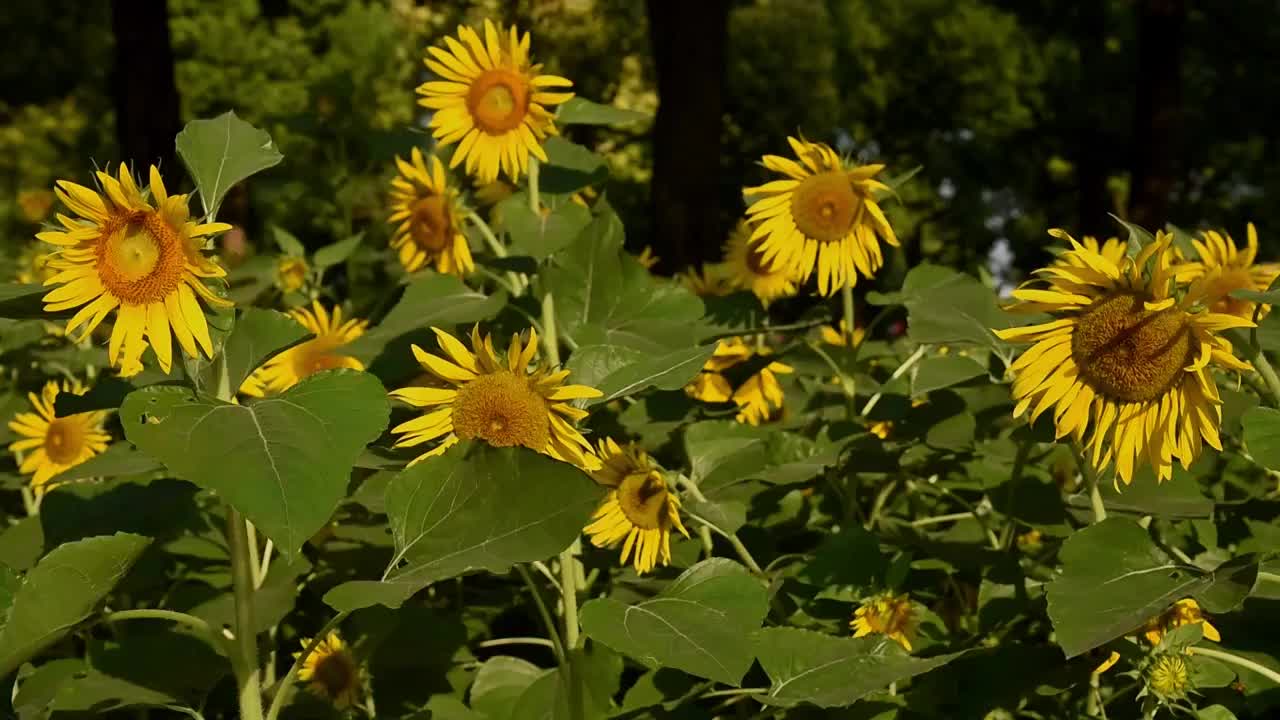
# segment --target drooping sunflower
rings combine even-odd
[[[911,638],[915,634],[916,622],[914,610],[909,596],[905,594],[897,595],[887,592],[866,598],[855,611],[850,627],[854,632],[854,637],[862,637],[874,634],[882,634],[897,642],[907,651],[912,651]]]
[[[748,217],[754,228],[751,239],[758,242],[763,264],[790,272],[801,283],[816,271],[819,293],[828,296],[846,285],[855,285],[859,274],[869,278],[884,264],[880,241],[897,247],[899,241],[875,198],[875,193],[889,191],[887,186],[873,179],[885,166],[878,164],[859,166],[846,163],[829,146],[788,137],[789,142],[798,160],[772,155],[763,156],[763,165],[786,177],[757,187],[745,188],[744,193],[752,202],[747,209]]]
[[[1230,235],[1211,230],[1204,232],[1201,238],[1192,241],[1198,256],[1197,260],[1179,265],[1177,269],[1177,278],[1182,281],[1203,283],[1206,300],[1213,312],[1236,315],[1252,319],[1255,307],[1255,302],[1229,296],[1232,291],[1244,289],[1259,291],[1266,290],[1280,273],[1280,263],[1257,263],[1258,238],[1255,226],[1250,222],[1247,226],[1247,246],[1240,250]],[[1269,312],[1269,306],[1264,305],[1263,312]]]
[[[634,552],[633,564],[637,573],[644,574],[670,562],[670,539],[673,529],[688,537],[688,533],[679,516],[680,500],[670,490],[663,475],[645,452],[633,443],[623,447],[608,438],[599,442],[598,454],[603,466],[591,475],[597,482],[611,489],[593,515],[593,521],[584,530],[595,546],[611,548],[623,543],[620,560],[625,565]]]
[[[396,249],[402,266],[409,272],[416,272],[428,264],[441,273],[465,276],[474,270],[474,264],[461,224],[463,215],[458,204],[457,192],[449,186],[442,161],[434,155],[430,157],[430,169],[420,149],[414,147],[411,153],[411,163],[396,157],[399,174],[392,181],[391,203],[392,213],[387,221],[395,226],[390,246]]]
[[[225,223],[197,223],[190,219],[186,195],[168,195],[156,166],[150,168],[150,201],[146,199],[123,164],[117,178],[101,172],[96,175],[103,188],[102,194],[68,181],[58,181],[55,193],[79,218],[57,215],[63,229],[40,232],[37,238],[60,248],[48,264],[59,272],[44,283],[58,286],[43,297],[46,311],[55,312],[83,306],[66,324],[67,334],[84,325],[80,340],[98,326],[113,309],[117,311],[107,357],[126,377],[141,371],[141,355],[150,344],[164,373],[169,371],[172,361],[172,336],[188,356],[212,355],[212,344],[201,301],[210,306],[227,307],[232,303],[212,293],[202,279],[226,277],[224,269],[202,254],[205,237],[231,228]]]
[[[1191,598],[1186,598],[1177,601],[1163,613],[1147,622],[1142,629],[1143,637],[1152,645],[1158,645],[1165,635],[1176,628],[1186,625],[1200,624],[1204,639],[1219,643],[1221,639],[1220,633],[1205,617],[1197,601]]]
[[[697,400],[710,403],[732,402],[739,407],[737,421],[755,426],[774,418],[783,405],[784,394],[776,375],[794,372],[792,367],[777,361],[770,362],[740,382],[736,389],[724,373],[731,368],[758,356],[772,355],[772,350],[766,346],[754,347],[739,337],[720,340],[711,357],[705,362],[701,372],[684,388],[687,395]]]
[[[344,320],[341,308],[336,306],[329,312],[317,301],[313,301],[311,308],[296,308],[288,314],[315,336],[274,356],[250,375],[239,388],[240,393],[254,397],[283,392],[312,374],[320,371],[341,368],[364,370],[364,365],[360,360],[341,351],[343,347],[364,334],[368,325],[368,320],[353,318]]]
[[[589,413],[568,403],[573,400],[600,397],[601,391],[584,385],[564,385],[569,370],[555,370],[535,362],[538,338],[532,329],[525,343],[515,334],[503,360],[495,350],[490,335],[481,336],[478,326],[472,328],[470,350],[454,336],[438,328],[432,328],[446,358],[428,353],[415,344],[412,351],[424,370],[452,387],[407,387],[392,391],[389,395],[412,406],[434,409],[391,430],[401,436],[395,447],[410,447],[440,439],[438,446],[414,459],[413,463],[440,454],[461,439],[469,440],[477,438],[497,447],[522,446],[590,471],[600,468],[600,461],[594,454],[590,444],[574,425]]]
[[[796,294],[795,277],[789,269],[765,263],[759,241],[751,241],[751,226],[745,221],[740,221],[730,236],[724,248],[725,258],[722,270],[731,288],[753,292],[765,306],[775,299]]]
[[[1160,481],[1171,478],[1174,458],[1187,467],[1198,457],[1205,443],[1220,450],[1221,402],[1211,365],[1243,373],[1251,366],[1233,356],[1229,341],[1218,334],[1221,330],[1252,325],[1247,319],[1204,310],[1204,282],[1187,288],[1175,287],[1170,235],[1162,231],[1134,257],[1123,257],[1119,265],[1080,244],[1061,230],[1050,231],[1071,245],[1052,266],[1037,271],[1045,286],[1017,288],[1012,311],[1049,312],[1055,319],[1041,324],[995,331],[1005,341],[1035,344],[1011,364],[1016,418],[1030,411],[1032,421],[1052,407],[1057,437],[1071,436],[1086,447],[1091,463],[1099,473],[1114,464],[1117,479],[1130,484],[1138,467],[1150,463]]]
[[[550,107],[572,99],[572,81],[558,76],[540,74],[541,66],[531,62],[529,55],[530,35],[520,35],[514,26],[506,29],[485,20],[483,40],[472,27],[459,26],[456,37],[445,37],[446,49],[429,46],[426,67],[442,79],[426,82],[417,88],[420,104],[435,111],[429,123],[440,145],[459,143],[450,161],[450,168],[465,162],[466,171],[484,184],[497,180],[500,170],[514,183],[528,168],[530,155],[545,162],[547,158],[542,144],[546,137],[558,134]]]
[[[321,640],[315,648],[303,661],[297,673],[298,681],[307,685],[308,690],[331,703],[339,709],[345,709],[355,704],[358,700],[362,685],[359,665],[337,631],[332,631]],[[302,639],[301,644],[304,649],[310,644],[311,639]],[[292,657],[297,658],[302,652],[295,652]]]
[[[86,412],[57,418],[53,408],[58,395],[64,392],[79,395],[85,394],[86,388],[77,381],[47,381],[38,397],[34,392],[27,395],[34,412],[18,413],[8,424],[9,429],[22,437],[10,444],[9,449],[16,455],[22,454],[19,469],[20,473],[32,475],[31,483],[38,496],[43,493],[49,480],[58,474],[106,450],[110,437],[102,428],[107,413],[98,411]]]

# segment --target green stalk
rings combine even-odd
[[[534,157],[530,157],[528,171],[528,191],[530,207],[536,218],[540,215],[539,172],[540,168],[539,160]]]
[[[1252,361],[1255,368],[1263,379],[1271,393],[1278,407],[1280,407],[1280,379],[1275,370],[1266,357],[1264,352],[1260,348]]]
[[[250,563],[246,521],[234,507],[227,507],[227,532],[231,558],[236,623],[235,628],[236,649],[234,666],[236,671],[240,716],[244,720],[261,720],[263,716],[260,681],[261,668],[258,659],[253,607],[254,580]]]
[[[1188,652],[1209,657],[1250,670],[1267,678],[1280,686],[1280,673],[1249,659],[1221,650],[1197,646],[1187,648]]]
[[[846,283],[841,290],[842,303],[845,326],[842,335],[850,351],[856,351],[856,346],[854,341],[855,323],[853,291],[851,283]],[[851,378],[847,378],[845,373],[841,371],[840,376],[842,388],[846,399],[846,409],[847,419],[852,422],[857,418],[857,409],[853,382]]]

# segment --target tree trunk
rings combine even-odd
[[[174,59],[170,38],[166,0],[113,0],[111,10],[112,27],[115,40],[114,88],[119,159],[133,163],[135,173],[144,173],[151,163],[158,163],[167,175],[177,172],[174,138],[181,128],[178,93],[174,73]]]
[[[1105,81],[1104,40],[1106,33],[1106,13],[1104,0],[1081,0],[1078,9],[1077,46],[1080,53],[1080,83],[1077,89],[1080,106],[1078,117],[1080,124],[1077,129],[1076,174],[1078,186],[1078,223],[1074,231],[1081,235],[1094,235],[1104,238],[1118,233],[1120,228],[1106,216],[1110,210],[1106,184],[1109,170],[1105,115],[1108,111],[1103,98]]]
[[[656,69],[659,104],[653,132],[654,170],[651,186],[655,249],[667,271],[718,258],[725,230],[720,219],[721,190],[719,185],[725,63],[729,0],[696,0],[688,2],[669,0],[647,0],[647,10]]]
[[[1186,9],[1184,0],[1141,0],[1138,4],[1138,50],[1130,218],[1141,226],[1153,230],[1163,227],[1166,222],[1170,199],[1176,181],[1181,103],[1181,61]]]

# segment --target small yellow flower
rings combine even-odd
[[[1041,548],[1043,539],[1041,532],[1036,529],[1032,529],[1024,533],[1020,534],[1016,537],[1016,543],[1019,549],[1026,551],[1031,551]]]
[[[651,270],[660,260],[649,245],[645,245],[639,254],[634,258],[646,269]]]
[[[1146,672],[1147,686],[1155,695],[1163,700],[1173,700],[1185,697],[1194,687],[1191,677],[1191,670],[1187,655],[1183,653],[1161,653],[1154,658]]]
[[[869,426],[868,431],[882,440],[887,440],[891,435],[894,425],[892,421],[883,420],[874,422]]]
[[[331,631],[303,661],[297,675],[298,681],[306,684],[308,689],[316,695],[330,702],[339,709],[346,709],[356,703],[361,690],[360,669],[349,649],[336,631]],[[304,649],[310,644],[310,639],[305,639],[300,643]],[[295,652],[292,657],[298,658],[302,652]]]
[[[1215,642],[1220,642],[1221,638],[1217,629],[1208,622],[1196,600],[1189,598],[1185,598],[1177,601],[1162,614],[1148,621],[1143,628],[1143,637],[1152,645],[1158,645],[1165,635],[1176,628],[1192,624],[1201,624],[1203,638]]]
[[[44,247],[39,243],[35,243],[24,248],[17,259],[17,272],[15,278],[19,283],[32,284],[41,284],[56,274],[57,270],[49,265],[49,260],[54,257],[54,253],[44,252]]]
[[[857,327],[850,334],[846,320],[840,319],[838,326],[823,325],[820,329],[821,337],[824,343],[840,347],[856,347],[861,344],[865,336],[865,328]]]
[[[282,256],[277,259],[275,271],[275,283],[282,292],[289,293],[298,291],[305,285],[309,272],[309,267],[304,258],[288,256]]]
[[[621,448],[612,438],[599,442],[598,454],[603,466],[591,474],[595,480],[611,489],[594,514],[593,521],[584,530],[595,546],[612,548],[623,542],[620,561],[625,564],[634,551],[634,568],[640,574],[650,572],[658,565],[667,565],[670,561],[670,539],[673,528],[688,538],[688,534],[679,517],[680,500],[669,489],[662,474],[646,453],[633,443]]]
[[[855,612],[850,628],[854,630],[854,637],[861,637],[873,634],[882,634],[897,642],[909,652],[912,648],[910,637],[914,635],[916,627],[916,620],[912,603],[907,594],[897,595],[887,592],[866,599]]]
[[[54,413],[54,405],[59,394],[65,392],[82,396],[87,389],[77,381],[47,381],[38,397],[34,392],[27,395],[34,412],[18,413],[8,424],[9,430],[22,437],[10,444],[9,449],[16,455],[22,454],[18,472],[32,475],[31,483],[38,496],[44,493],[49,480],[58,474],[104,451],[111,438],[102,428],[107,413],[96,411],[58,417]]]

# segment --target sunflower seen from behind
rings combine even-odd
[[[298,681],[305,684],[308,690],[317,696],[331,703],[340,710],[351,707],[358,701],[362,686],[360,667],[344,641],[336,631],[331,631],[317,643],[316,647],[303,661],[297,673]],[[304,639],[300,642],[304,650],[310,643],[311,639]],[[299,657],[302,652],[295,652],[293,658]]]
[[[63,393],[83,395],[87,390],[80,382],[64,380],[60,383],[50,380],[44,385],[40,394],[28,393],[32,411],[19,413],[8,423],[8,428],[20,438],[9,444],[10,451],[20,458],[19,473],[31,475],[31,484],[38,497],[43,494],[50,479],[62,472],[83,462],[106,450],[111,437],[103,430],[106,412],[94,411],[58,417],[53,409],[58,396]]]
[[[290,316],[315,336],[279,353],[253,372],[240,387],[239,392],[247,396],[257,397],[284,392],[305,378],[319,371],[341,368],[364,370],[364,363],[343,351],[344,347],[364,334],[369,323],[365,320],[356,318],[344,318],[340,306],[327,310],[317,301],[313,301],[310,308],[297,308],[289,312]]]
[[[767,307],[774,300],[796,294],[796,284],[794,274],[788,269],[766,263],[759,242],[751,240],[752,227],[745,221],[740,221],[731,234],[724,248],[723,274],[731,288],[751,292]]]
[[[751,240],[758,243],[762,263],[790,273],[801,283],[816,273],[819,293],[830,295],[843,287],[855,285],[859,275],[870,278],[884,264],[881,242],[897,247],[897,237],[875,198],[878,192],[889,192],[889,187],[873,178],[885,167],[879,164],[857,166],[844,161],[829,145],[788,138],[796,160],[770,154],[763,157],[765,167],[785,177],[743,191],[748,200],[747,216],[754,228]]]
[[[1247,226],[1247,241],[1245,247],[1239,248],[1230,235],[1212,230],[1204,232],[1201,237],[1192,241],[1197,256],[1196,260],[1178,265],[1177,276],[1180,281],[1203,283],[1206,300],[1213,312],[1231,314],[1252,319],[1256,303],[1246,299],[1232,297],[1231,292],[1238,290],[1265,291],[1280,274],[1280,264],[1256,262],[1259,246],[1256,227],[1250,222]],[[1270,306],[1263,304],[1263,313],[1269,312]]]
[[[1013,312],[1049,313],[1054,318],[1046,323],[995,331],[1004,341],[1032,344],[1010,366],[1015,418],[1029,413],[1032,422],[1051,408],[1058,438],[1069,436],[1084,447],[1088,460],[1098,473],[1114,466],[1117,479],[1129,485],[1140,466],[1151,465],[1160,481],[1171,478],[1174,459],[1187,468],[1200,454],[1205,443],[1219,450],[1222,407],[1213,368],[1245,372],[1251,367],[1233,355],[1230,342],[1219,334],[1222,330],[1252,325],[1247,319],[1204,309],[1204,282],[1185,287],[1175,284],[1171,235],[1162,231],[1133,257],[1124,256],[1119,264],[1077,242],[1063,231],[1050,232],[1071,245],[1054,264],[1035,273],[1041,278],[1014,291]]]
[[[526,340],[515,334],[504,355],[495,350],[491,337],[472,327],[470,348],[448,332],[433,327],[442,355],[431,354],[414,344],[411,349],[424,370],[439,381],[444,387],[406,387],[390,392],[391,397],[418,408],[429,408],[423,415],[395,426],[392,433],[401,436],[394,447],[413,447],[439,441],[433,449],[416,457],[411,464],[441,453],[459,441],[477,439],[498,447],[522,446],[590,471],[600,468],[600,461],[575,424],[588,416],[587,412],[569,403],[574,400],[601,397],[601,391],[587,386],[565,384],[570,371],[553,369],[537,361],[538,338],[536,332],[530,329]]]
[[[688,538],[688,533],[679,516],[680,501],[668,486],[663,475],[647,454],[633,443],[623,446],[608,438],[599,443],[598,455],[603,465],[591,475],[600,484],[610,488],[584,531],[596,547],[613,548],[622,545],[620,562],[626,564],[630,559],[638,575],[649,572],[659,565],[668,565],[671,559],[670,540],[673,530]]]
[[[151,166],[148,199],[122,164],[117,177],[101,172],[96,175],[104,190],[100,193],[69,181],[58,181],[55,191],[60,201],[79,217],[56,216],[62,228],[38,233],[37,238],[59,248],[47,264],[57,272],[44,283],[56,287],[43,297],[46,311],[55,312],[80,308],[66,324],[67,334],[83,326],[79,340],[84,338],[115,310],[115,319],[108,347],[108,360],[127,377],[142,370],[141,355],[149,345],[165,374],[172,368],[172,338],[188,357],[212,356],[212,343],[202,304],[212,307],[232,306],[206,286],[204,279],[225,277],[225,271],[202,253],[206,237],[231,228],[225,223],[198,223],[191,219],[186,195],[168,195],[157,167]]]
[[[434,111],[429,124],[437,141],[444,146],[456,144],[449,167],[461,165],[482,184],[495,181],[501,172],[514,183],[528,170],[531,156],[545,162],[547,157],[542,145],[547,137],[558,134],[551,108],[572,98],[570,79],[541,73],[541,66],[532,62],[529,54],[530,34],[519,34],[515,27],[505,28],[485,20],[482,37],[471,27],[459,26],[456,37],[445,37],[445,47],[429,47],[425,65],[441,79],[428,81],[418,87],[419,104]]]
[[[466,236],[462,232],[462,214],[456,191],[450,187],[443,163],[433,154],[429,161],[416,146],[408,162],[396,157],[398,174],[391,182],[391,214],[387,221],[394,226],[391,244],[406,272],[416,272],[429,265],[438,272],[463,277],[475,270]]]

